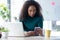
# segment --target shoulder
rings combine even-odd
[[[38,19],[40,20],[44,20],[43,17],[39,16]]]
[[[24,21],[20,19],[19,21],[22,22]]]
[[[25,19],[20,19],[19,22],[25,22],[27,20]]]

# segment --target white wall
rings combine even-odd
[[[16,22],[14,18],[15,17],[17,17],[19,19],[20,12],[23,4],[24,2],[24,0],[11,0],[11,22]]]
[[[42,13],[45,20],[60,20],[60,0],[37,0],[35,1],[39,2],[42,8]],[[52,5],[52,2],[55,2],[55,5]]]
[[[56,21],[56,25],[60,25],[60,21]]]

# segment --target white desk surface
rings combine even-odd
[[[14,37],[2,38],[0,40],[60,40],[60,37],[53,37],[47,38],[39,36],[34,36],[32,37]]]

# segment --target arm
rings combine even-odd
[[[41,19],[40,21],[39,19],[38,26],[38,27],[42,28],[37,30],[39,31],[37,31],[41,37],[42,35],[43,37],[43,19]]]
[[[43,28],[43,19],[42,19],[38,21],[38,28],[39,26],[42,30]]]

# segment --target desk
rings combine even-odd
[[[9,37],[6,39],[1,38],[1,40],[60,40],[60,37],[53,37],[47,38],[38,36],[35,36],[31,37]]]

